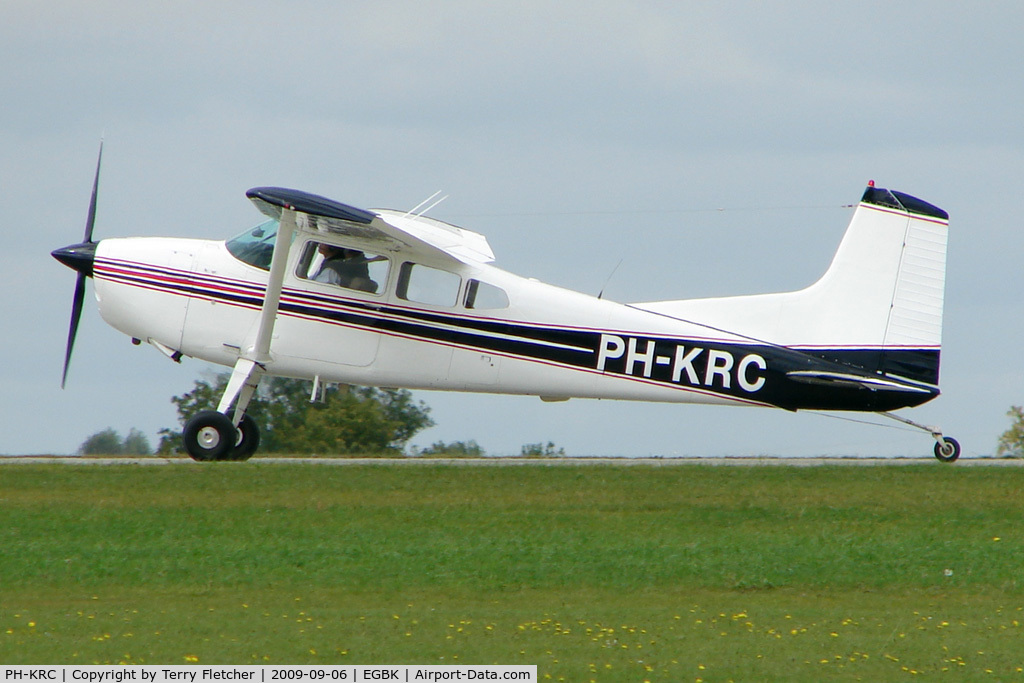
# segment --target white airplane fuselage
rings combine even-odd
[[[687,369],[696,367],[692,360],[680,370],[677,359],[646,354],[646,340],[683,338],[709,341],[706,329],[508,273],[487,264],[462,266],[462,284],[476,278],[507,291],[510,305],[499,311],[473,312],[461,306],[445,307],[419,305],[397,298],[392,283],[383,284],[382,295],[371,295],[297,278],[288,270],[273,336],[268,374],[362,385],[536,395],[547,399],[610,398],[673,402],[764,403],[756,399],[760,361],[720,360],[710,375],[703,366],[693,382]],[[235,364],[241,350],[253,345],[268,274],[231,256],[223,241],[162,238],[104,239],[97,247],[94,288],[103,320],[125,334],[186,355],[229,367]],[[579,341],[588,338],[604,339],[604,368],[599,370],[592,345]],[[666,368],[681,381],[669,384],[651,379],[655,368]],[[724,397],[713,389],[747,386],[749,396]],[[611,360],[630,360],[630,372],[611,372]],[[744,343],[736,337],[715,339],[724,344]],[[292,248],[292,265],[302,250]]]
[[[535,395],[547,401],[586,398],[876,412],[932,433],[937,459],[950,462],[959,458],[959,444],[939,431],[888,412],[938,397],[948,213],[913,196],[868,185],[828,269],[818,281],[799,291],[734,297],[621,304],[520,277],[493,266],[494,256],[483,235],[409,212],[364,210],[294,189],[257,187],[245,193],[269,220],[228,241],[163,238],[92,239],[99,161],[84,242],[55,250],[53,256],[78,272],[64,367],[65,380],[89,276],[104,320],[138,342],[146,341],[174,360],[186,355],[232,368],[217,409],[196,412],[183,426],[184,449],[196,460],[245,460],[259,447],[259,427],[246,411],[264,375],[314,379],[314,394],[325,382],[416,389]]]
[[[267,374],[370,386],[535,395],[549,401],[578,397],[668,402],[774,406],[789,409],[887,410],[920,404],[939,394],[934,383],[882,373],[880,360],[934,363],[937,380],[938,344],[869,344],[852,337],[847,343],[824,343],[811,332],[805,344],[791,328],[785,336],[767,330],[765,321],[785,320],[785,312],[814,298],[822,283],[800,293],[633,305],[621,304],[517,276],[486,263],[431,261],[429,254],[388,252],[391,266],[373,294],[298,277],[305,241],[326,241],[327,237],[300,231],[291,246],[267,362],[261,364]],[[95,247],[94,279],[101,315],[111,326],[136,339],[149,342],[169,354],[181,354],[230,367],[254,348],[269,271],[236,258],[222,241],[163,238],[102,239]],[[400,294],[402,265],[411,262],[445,270],[458,278],[449,301],[443,305],[418,303]],[[466,307],[467,290],[476,281],[505,293],[505,305],[484,310]],[[742,314],[731,320],[728,329],[695,320],[686,313],[696,311],[715,321],[714,312],[744,307],[752,329],[744,329]],[[860,211],[896,213],[863,204]],[[853,319],[858,311],[838,311]],[[882,391],[865,386],[874,381]]]

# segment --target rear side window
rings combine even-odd
[[[467,284],[464,306],[468,309],[502,309],[509,307],[509,298],[503,289],[475,279],[470,279]]]
[[[406,262],[401,267],[397,293],[399,298],[414,302],[437,306],[453,307],[457,304],[461,280],[460,276],[451,272],[414,263]]]

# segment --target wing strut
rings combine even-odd
[[[254,344],[243,349],[234,367],[225,392],[218,407],[218,412],[226,414],[234,404],[233,423],[237,428],[265,370],[265,366],[271,359],[269,351],[278,311],[292,238],[296,229],[296,210],[286,206],[282,211],[271,263],[267,287]]]

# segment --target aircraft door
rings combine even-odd
[[[380,341],[379,322],[392,264],[388,257],[361,249],[309,240],[299,249],[296,261],[285,281],[285,288],[272,346],[273,354],[347,366],[366,367],[376,360]]]

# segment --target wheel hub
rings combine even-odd
[[[200,429],[197,435],[197,440],[200,446],[205,449],[213,449],[217,447],[221,440],[221,436],[218,430],[213,427],[205,427]]]

